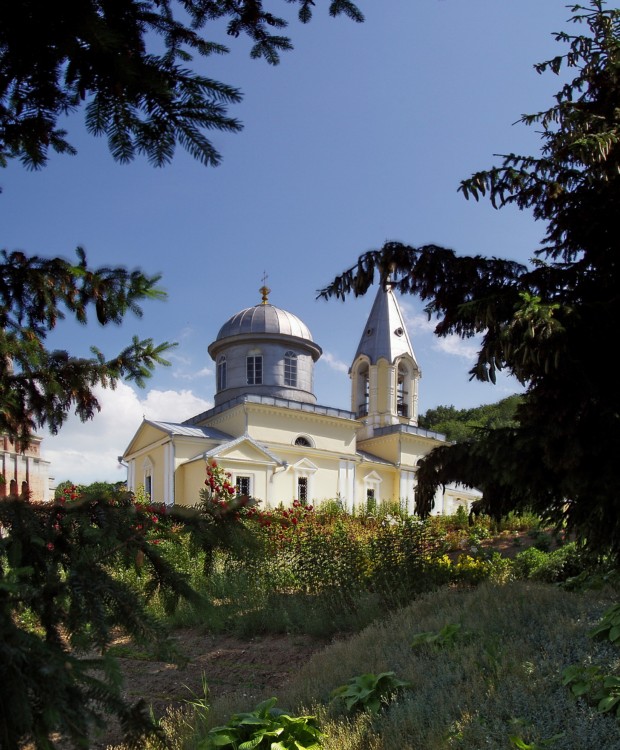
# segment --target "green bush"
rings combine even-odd
[[[582,572],[584,568],[584,562],[575,543],[571,542],[550,552],[545,552],[535,547],[531,547],[515,556],[513,563],[513,571],[515,578],[523,580],[532,580],[550,583],[562,582]]]

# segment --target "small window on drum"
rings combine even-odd
[[[292,387],[297,387],[297,356],[295,352],[291,351],[287,351],[284,356],[284,385]]]
[[[247,385],[259,385],[263,383],[263,357],[259,354],[251,354],[246,359]]]
[[[301,436],[300,436],[295,439],[294,444],[299,446],[308,447],[312,447],[312,445],[309,439],[305,437]]]
[[[227,371],[227,364],[225,356],[219,356],[217,363],[217,392],[226,389]]]

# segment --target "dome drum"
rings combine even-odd
[[[242,311],[231,317],[221,328],[216,339],[208,348],[209,354],[216,363],[217,379],[215,405],[218,406],[241,395],[250,394],[269,396],[306,403],[316,404],[316,398],[313,391],[313,373],[314,363],[321,356],[322,350],[313,340],[310,331],[302,321],[294,315],[268,304],[262,304]]]

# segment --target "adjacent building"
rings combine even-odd
[[[53,498],[53,491],[50,484],[51,480],[49,475],[50,463],[42,458],[41,451],[41,444],[42,438],[38,436],[32,436],[29,444],[26,448],[14,441],[6,435],[0,435],[0,498],[23,495],[28,496],[37,501],[47,501]]]

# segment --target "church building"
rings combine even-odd
[[[414,512],[417,462],[435,447],[445,443],[445,436],[418,428],[418,391],[421,372],[394,292],[389,282],[378,291],[350,368],[351,401],[349,410],[317,404],[313,388],[313,369],[322,352],[305,323],[292,313],[270,304],[266,287],[261,288],[262,302],[232,315],[207,349],[217,368],[214,407],[183,422],[144,420],[122,456],[128,467],[128,487],[135,492],[141,485],[155,503],[195,505],[206,476],[206,463],[213,459],[230,474],[238,492],[260,500],[262,509],[291,505],[294,500],[314,505],[337,498],[348,511],[371,507],[386,501],[396,501],[410,513]],[[450,486],[437,494],[434,513],[449,514],[477,497],[478,493]]]

